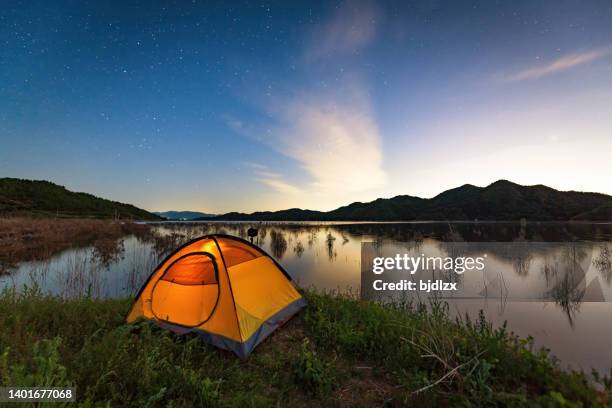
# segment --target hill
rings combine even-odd
[[[65,187],[47,181],[27,180],[12,178],[0,178],[0,215],[26,215],[72,217],[113,218],[144,220],[160,220],[158,216],[131,205],[105,199],[86,193],[68,191]]]
[[[207,217],[201,218],[198,220],[230,220],[234,221],[247,220],[276,221],[316,221],[328,219],[328,213],[324,212],[298,209],[297,207],[292,209],[282,210],[273,212],[269,211],[261,212],[256,212],[249,214],[234,212],[224,214],[213,217]]]
[[[206,218],[215,217],[215,214],[211,214],[193,211],[167,211],[163,212],[155,212],[153,213],[168,220],[179,221],[194,220],[200,218]]]
[[[559,191],[543,185],[524,186],[505,180],[500,180],[486,187],[479,187],[467,184],[444,192],[430,199],[402,195],[387,199],[378,199],[368,203],[357,202],[326,212],[296,209],[292,209],[273,212],[257,212],[250,214],[230,213],[207,219],[222,220],[230,220],[295,221],[300,220],[323,221],[395,221],[436,220],[518,220],[523,218],[536,221],[568,221],[573,220],[612,221],[612,196],[596,193],[569,191]]]

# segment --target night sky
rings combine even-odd
[[[443,190],[468,183],[484,186],[502,177],[523,184],[545,184],[562,190],[612,192],[612,1],[594,1],[302,2],[91,2],[7,1],[0,11],[0,176],[50,180],[68,188],[134,204],[150,210],[199,210],[209,212],[272,210],[294,207],[328,210],[348,203],[403,194],[431,197]]]

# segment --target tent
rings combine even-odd
[[[191,332],[202,335],[206,341],[218,347],[232,351],[242,358],[246,358],[259,343],[306,305],[306,301],[295,288],[289,275],[275,260],[261,249],[243,239],[227,235],[217,234],[200,237],[180,247],[167,257],[151,274],[136,297],[127,318],[128,323],[143,319],[152,321],[162,327],[181,334]]]

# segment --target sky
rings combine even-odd
[[[528,1],[266,2],[46,1],[4,2],[0,14],[0,176],[48,180],[78,190],[152,210],[194,210],[212,213],[299,208],[328,210],[353,202],[405,194],[428,197],[467,183],[484,186],[503,178],[525,185],[544,184],[559,189],[612,193],[612,2],[608,1]]]

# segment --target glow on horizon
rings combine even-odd
[[[544,184],[559,190],[595,191],[612,195],[612,43],[612,8],[553,4],[540,8],[528,4],[491,4],[476,10],[459,1],[444,7],[424,2],[414,9],[406,4],[393,9],[373,0],[256,8],[238,5],[232,10],[186,5],[180,16],[169,11],[162,2],[145,3],[130,10],[92,5],[66,7],[61,14],[44,7],[27,12],[40,18],[24,18],[18,9],[6,11],[13,28],[0,28],[8,40],[0,66],[0,176],[50,180],[76,191],[84,191],[151,210],[190,210],[210,213],[245,212],[299,208],[327,211],[353,202],[406,194],[427,198],[464,184],[485,186],[501,178],[525,185]],[[84,24],[69,23],[60,18],[65,14]],[[170,25],[151,25],[157,19]]]

